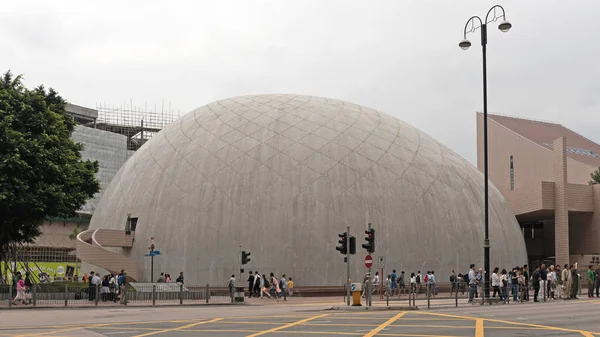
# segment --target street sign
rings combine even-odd
[[[351,283],[351,290],[352,292],[357,291],[362,291],[362,284],[360,283]]]
[[[385,267],[385,257],[383,256],[379,256],[378,259],[378,268],[380,269],[384,269]]]
[[[373,260],[371,256],[369,255],[368,254],[365,258],[365,264],[366,268],[371,268],[373,263]]]

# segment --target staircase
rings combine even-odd
[[[138,280],[140,276],[140,272],[139,267],[136,262],[122,255],[106,250],[105,247],[120,247],[131,248],[133,244],[133,237],[127,234],[122,230],[98,229],[89,229],[78,234],[76,241],[77,257],[81,260],[107,270],[113,274],[118,274],[123,269],[127,272],[127,276],[134,281]]]

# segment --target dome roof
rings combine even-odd
[[[470,163],[426,134],[391,116],[373,109],[342,101],[317,97],[289,95],[256,95],[231,98],[209,104],[187,114],[157,134],[125,163],[106,190],[91,221],[90,228],[123,229],[128,214],[138,218],[134,248],[122,252],[141,264],[144,277],[149,278],[149,260],[143,258],[152,235],[162,255],[155,262],[155,271],[175,274],[184,270],[187,283],[221,284],[232,274],[239,275],[239,250],[251,251],[251,262],[245,268],[266,273],[287,274],[303,285],[342,285],[345,277],[343,258],[335,249],[339,236],[349,226],[352,235],[357,237],[357,254],[352,259],[352,278],[362,280],[364,251],[361,247],[367,222],[376,229],[376,256],[386,256],[386,268],[411,272],[433,270],[445,280],[451,270],[467,271],[470,263],[483,264],[483,176]],[[490,184],[490,234],[492,266],[506,267],[526,263],[526,251],[523,236],[517,222],[500,193]]]

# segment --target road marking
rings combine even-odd
[[[255,334],[249,335],[246,337],[254,337],[278,331],[291,327],[295,326],[317,319],[328,316],[330,314],[323,314],[319,315],[310,317],[294,322],[290,323],[271,329],[260,332]]]
[[[17,337],[23,337],[42,336],[52,334],[57,334],[57,333],[70,331],[79,330],[96,327],[105,325],[103,324],[95,324],[97,325],[82,326],[65,329],[54,330],[46,332],[30,334],[20,335],[14,335]]]
[[[140,331],[119,331],[121,332],[116,332],[102,333],[105,335],[114,335],[121,334],[132,333],[136,333]]]
[[[370,332],[364,335],[364,337],[372,337],[374,336],[388,326],[392,324],[406,314],[406,312],[401,312],[396,315],[380,325],[374,329]]]
[[[482,319],[476,319],[475,336],[476,337],[484,337],[484,320]]]
[[[147,333],[134,336],[132,337],[142,337],[149,336],[162,333],[174,331],[178,331],[200,325],[210,323],[216,322],[221,320],[224,318],[216,318],[211,320],[198,322],[189,324],[175,328],[164,329],[162,330],[150,332]]]

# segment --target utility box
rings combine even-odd
[[[235,287],[234,298],[234,302],[244,302],[245,295],[244,294],[244,288],[242,287]]]
[[[361,298],[362,284],[360,283],[351,283],[352,301],[352,306],[361,306]]]

